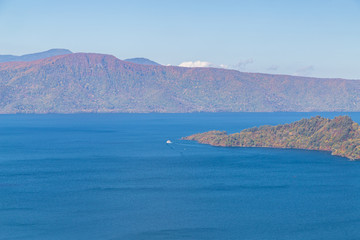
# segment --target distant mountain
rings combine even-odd
[[[62,113],[87,112],[216,112],[222,111],[235,112],[310,111],[360,111],[360,81],[339,79],[325,79],[253,73],[245,73],[233,70],[210,68],[189,68],[170,66],[159,66],[135,64],[130,62],[122,61],[110,55],[96,54],[76,53],[47,58],[29,62],[9,62],[0,64],[0,113],[47,113],[51,112]]]
[[[137,64],[150,65],[159,66],[160,64],[146,58],[132,58],[130,59],[126,59],[123,61],[131,62]]]
[[[73,53],[69,50],[65,49],[50,49],[50,50],[42,52],[30,54],[22,55],[23,56],[5,55],[0,55],[0,63],[3,62],[25,61],[32,61],[36,60],[50,57],[60,55],[68,54]]]
[[[193,135],[182,139],[189,140],[194,140],[204,144],[209,144],[214,146],[233,147],[259,147],[282,148],[302,149],[313,150],[331,151],[333,155],[337,155],[346,157],[352,160],[360,160],[360,129],[359,124],[354,122],[349,116],[340,116],[333,119],[322,118],[318,116],[308,119],[303,119],[294,123],[274,126],[267,126],[255,127],[241,131],[240,133],[228,134],[226,132],[212,131]]]

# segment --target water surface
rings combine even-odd
[[[141,240],[178,239],[300,239],[360,239],[360,162],[352,162],[342,157],[332,156],[327,152],[299,150],[252,148],[220,148],[179,140],[183,136],[215,129],[237,132],[245,128],[267,124],[271,125],[285,123],[316,115],[317,113],[199,113],[195,114],[83,114],[61,115],[0,115],[0,239],[120,239]],[[349,113],[353,120],[360,122],[360,113]],[[335,117],[340,113],[320,113],[325,117]],[[173,140],[173,144],[165,144],[167,139]]]

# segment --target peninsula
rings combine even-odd
[[[345,157],[351,160],[360,160],[360,129],[359,124],[355,122],[348,116],[338,116],[333,119],[329,119],[318,116],[308,119],[304,119],[288,124],[273,126],[263,126],[246,129],[238,133],[228,134],[223,131],[212,131],[196,134],[183,138],[183,140],[194,140],[203,144],[209,144],[214,146],[231,147],[255,147],[284,148],[314,150],[330,151],[334,155]]]

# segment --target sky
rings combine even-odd
[[[193,0],[128,0],[74,1],[64,0],[60,1],[42,0],[0,0],[0,54],[8,54],[19,55],[43,51],[54,48],[65,48],[75,52],[88,52],[110,54],[122,59],[136,57],[145,57],[165,65],[178,65],[192,67],[222,67],[248,72],[260,72],[276,74],[287,74],[305,76],[360,79],[360,0]]]

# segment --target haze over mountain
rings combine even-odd
[[[0,63],[3,62],[25,61],[32,61],[46,58],[59,55],[69,54],[73,53],[70,50],[66,49],[52,49],[42,52],[35,53],[23,55],[22,56],[8,55],[0,55]]]
[[[145,58],[132,58],[128,59],[123,60],[129,62],[130,62],[138,64],[149,65],[153,65],[157,66],[160,65],[160,64],[149,59]]]
[[[110,55],[81,53],[61,55],[29,62],[9,62],[0,64],[0,113],[48,113],[101,112],[195,112],[199,111],[216,112],[220,111],[239,112],[302,111],[360,111],[360,81],[339,79],[325,79],[255,73],[247,73],[231,70],[212,68],[191,68],[167,66],[142,65],[120,60]]]

